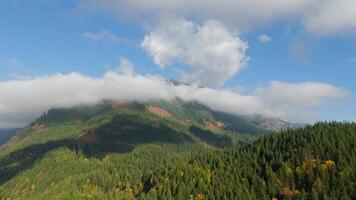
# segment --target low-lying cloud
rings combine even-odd
[[[0,127],[13,127],[22,126],[38,117],[42,113],[51,108],[60,107],[69,107],[81,104],[91,104],[99,102],[105,99],[116,99],[141,101],[152,100],[164,100],[168,101],[179,98],[185,101],[197,101],[209,107],[214,110],[222,111],[234,114],[251,115],[261,115],[299,121],[304,121],[306,117],[297,113],[303,113],[310,114],[312,108],[328,103],[334,100],[348,98],[349,92],[330,84],[310,82],[293,84],[294,83],[271,82],[264,87],[260,87],[252,95],[243,95],[232,91],[198,87],[197,85],[175,85],[159,76],[141,75],[131,73],[120,73],[111,71],[99,78],[94,78],[77,73],[48,75],[28,80],[16,80],[0,82]],[[122,61],[122,65],[129,65],[126,61]],[[301,118],[295,118],[296,115]]]

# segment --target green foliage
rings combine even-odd
[[[266,130],[264,130],[258,127],[258,124],[249,119],[245,117],[232,115],[226,113],[218,112],[213,112],[213,117],[217,120],[222,121],[225,123],[226,127],[227,130],[242,133],[246,133],[254,135],[261,135],[266,134]]]
[[[236,133],[243,133],[253,135],[263,135],[269,132],[259,127],[259,124],[261,124],[267,119],[260,117],[252,117],[232,115],[227,113],[217,112],[213,111],[206,107],[196,102],[191,102],[185,103],[179,102],[173,103],[169,103],[162,101],[152,102],[150,104],[158,106],[165,109],[171,113],[172,113],[179,119],[184,120],[189,119],[189,122],[196,125],[202,124],[206,121],[222,121],[226,125],[225,130],[230,131]]]
[[[4,145],[0,155],[0,199],[128,199],[242,199],[356,199],[356,123],[320,123],[300,129],[288,130],[263,137],[252,143],[240,147],[234,144],[252,140],[258,136],[243,135],[235,131],[241,126],[233,118],[217,115],[193,103],[185,105],[181,108],[174,104],[155,103],[171,113],[173,117],[160,117],[147,112],[144,105],[138,104],[133,107],[114,110],[107,105],[58,110],[46,114],[23,130]],[[215,131],[206,126],[206,121],[213,122],[222,121],[225,127]]]
[[[100,115],[111,111],[112,109],[111,104],[107,102],[104,102],[99,104],[90,106],[86,105],[79,106],[72,108],[62,108],[52,109],[42,115],[35,123],[46,124],[56,123],[63,122],[74,121],[79,120],[84,121],[89,119],[93,117],[94,116]]]
[[[204,142],[209,145],[222,148],[222,147],[226,147],[234,145],[233,144],[233,140],[228,135],[224,135],[216,134],[208,130],[203,130],[200,128],[196,126],[192,126],[190,129],[190,132],[194,134],[193,135],[197,137]]]
[[[122,114],[114,117],[110,123],[96,130],[99,138],[99,143],[106,142],[118,142],[128,144],[160,143],[176,143],[191,142],[192,140],[187,134],[183,132],[178,132],[179,128],[175,128],[168,125],[159,121],[152,120],[148,120],[143,117],[139,115],[132,115]]]
[[[184,121],[188,121],[188,123],[193,124],[203,124],[205,120],[213,120],[212,114],[210,110],[206,107],[198,103],[194,102],[190,102],[186,103],[180,102],[170,103],[163,101],[156,101],[154,102],[150,102],[149,104],[157,106],[162,108],[168,111],[173,114],[178,119]]]
[[[297,130],[292,130],[262,138],[256,142],[241,149],[232,148],[222,151],[205,151],[193,158],[187,163],[165,171],[158,171],[147,178],[144,184],[150,186],[146,191],[145,197],[163,199],[171,198],[178,199],[179,195],[187,199],[191,196],[195,199],[199,199],[199,195],[204,197],[203,199],[322,199],[356,199],[356,193],[356,144],[356,124],[343,123],[319,123],[315,125]],[[185,191],[182,195],[181,190]]]
[[[48,127],[47,126],[35,124],[34,126],[27,127],[18,134],[9,140],[4,146],[5,150],[0,153],[4,154],[23,148],[29,146],[50,141],[54,141],[69,138],[73,138],[80,134],[80,131],[85,128],[83,124],[78,121],[72,121],[74,122],[69,122],[58,124],[54,124]]]

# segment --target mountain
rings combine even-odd
[[[119,146],[124,151],[130,150],[142,144],[160,143],[179,144],[189,143],[198,144],[211,147],[226,147],[238,144],[243,145],[249,143],[262,135],[270,133],[269,130],[263,129],[246,117],[237,116],[219,112],[215,112],[200,104],[195,102],[190,102],[186,103],[179,100],[173,102],[155,101],[142,103],[116,100],[114,101],[108,101],[95,105],[88,105],[78,106],[71,108],[62,108],[52,109],[45,113],[38,119],[30,124],[3,146],[5,152],[9,152],[36,144],[69,139],[76,143],[93,145],[99,144],[108,148]]]
[[[300,128],[304,126],[304,124],[298,124],[292,123],[276,118],[272,118],[266,117],[259,115],[250,116],[242,115],[234,115],[226,113],[221,112],[213,111],[204,106],[203,106],[196,102],[182,103],[184,102],[176,98],[176,101],[168,103],[160,101],[160,106],[164,106],[166,108],[171,110],[172,103],[179,106],[179,107],[184,109],[188,113],[192,111],[201,110],[206,110],[212,114],[216,118],[221,118],[230,121],[231,126],[234,126],[233,130],[239,129],[236,131],[242,132],[259,134],[257,133],[263,133],[267,130],[268,131],[280,131],[293,128]],[[172,79],[166,81],[177,86],[186,86],[190,84],[188,84],[177,80]]]
[[[225,124],[225,129],[242,133],[252,134],[257,135],[272,131],[279,131],[287,129],[294,128],[302,127],[303,125],[291,123],[280,119],[274,118],[270,118],[259,115],[250,116],[240,115],[235,115],[227,113],[212,110],[207,107],[196,102],[190,102],[186,103],[181,101],[178,99],[173,102],[168,102],[162,101],[150,102],[152,104],[165,109],[179,117],[198,117],[198,119],[210,119],[214,121],[223,121]]]
[[[253,116],[251,117],[246,117],[244,118],[252,123],[253,123],[261,129],[265,130],[274,131],[276,132],[286,130],[288,129],[301,128],[305,126],[304,124],[298,124],[289,122],[276,118],[269,118],[261,116]]]
[[[13,128],[11,129],[0,129],[0,146],[6,142],[16,133],[18,129],[17,128]]]
[[[5,144],[0,152],[0,199],[160,199],[356,199],[356,172],[354,167],[356,163],[356,123],[320,123],[302,128],[294,128],[275,133],[265,130],[261,124],[266,123],[266,119],[261,117],[236,116],[211,110],[204,106],[195,102],[188,103],[177,100],[173,102],[155,101],[142,103],[123,101],[108,101],[95,105],[52,109],[20,131]]]

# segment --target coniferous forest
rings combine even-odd
[[[49,199],[190,199],[194,200],[213,199],[268,199],[273,200],[292,199],[321,200],[356,200],[356,123],[324,122],[299,128],[288,128],[279,132],[263,130],[251,119],[217,114],[201,106],[192,104],[179,106],[160,102],[156,104],[152,102],[148,105],[135,103],[119,108],[106,103],[91,107],[79,107],[68,109],[54,109],[44,114],[38,119],[20,131],[1,147],[0,160],[0,199],[24,199],[28,200]]]

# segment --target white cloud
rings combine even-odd
[[[272,42],[272,38],[269,36],[264,34],[262,35],[261,35],[258,37],[259,41],[263,42],[264,43]]]
[[[154,18],[164,13],[174,14],[179,16],[190,17],[203,21],[211,19],[217,19],[232,27],[234,27],[241,31],[248,30],[252,28],[273,22],[279,20],[291,20],[299,21],[305,29],[319,35],[347,32],[356,30],[356,1],[354,0],[262,0],[197,0],[193,1],[189,0],[153,0],[149,1],[145,0],[82,0],[78,5],[77,9],[81,11],[101,11],[104,13],[110,13],[119,17],[119,18],[138,17],[143,19]]]
[[[346,97],[348,93],[338,87],[329,84],[323,83],[314,82],[292,83],[288,83],[277,81],[272,81],[265,87],[261,87],[256,90],[256,95],[261,97],[267,102],[272,102],[280,105],[286,103],[290,104],[290,107],[295,107],[306,108],[320,105],[324,101],[329,99],[327,98],[342,98]]]
[[[349,92],[338,87],[334,86],[330,84],[314,82],[290,83],[281,82],[277,81],[271,81],[267,86],[258,88],[255,93],[255,96],[262,101],[264,105],[273,108],[274,112],[277,116],[288,116],[289,119],[299,120],[303,119],[306,120],[310,117],[311,109],[322,105],[323,104],[332,100],[335,100],[347,98],[350,94]]]
[[[258,0],[197,0],[193,1],[189,0],[154,0],[150,1],[144,0],[82,0],[77,9],[81,11],[90,11],[97,10],[105,12],[109,12],[121,18],[124,17],[138,17],[147,18],[147,16],[151,16],[155,17],[164,14],[173,14],[186,17],[190,17],[191,16],[200,20],[216,19],[232,26],[237,26],[239,30],[246,29],[253,26],[267,22],[269,22],[282,17],[295,15],[301,12],[314,2],[320,1],[318,0],[266,0],[262,1]]]
[[[307,13],[305,19],[304,23],[306,30],[319,35],[327,35],[337,33],[352,32],[356,33],[356,0],[325,0],[315,5],[311,12]]]
[[[98,32],[86,32],[82,34],[83,37],[91,41],[96,43],[99,42],[105,42],[116,43],[120,41],[120,40],[115,34],[108,30],[102,30]]]
[[[194,23],[181,18],[167,18],[156,25],[153,29],[144,39],[141,46],[146,50],[156,64],[163,68],[169,65],[174,61],[180,62],[189,66],[191,69],[183,74],[183,81],[211,87],[221,86],[228,80],[238,73],[245,64],[248,59],[245,54],[247,47],[247,43],[243,41],[237,36],[228,30],[223,24],[218,21],[209,20],[200,25]]]
[[[267,86],[258,88],[254,94],[250,95],[242,95],[236,92],[224,90],[219,90],[208,88],[202,88],[195,85],[175,85],[158,76],[141,75],[133,74],[121,74],[114,72],[108,72],[102,77],[98,78],[94,78],[75,73],[71,73],[66,75],[58,74],[40,77],[28,80],[19,80],[0,82],[0,127],[11,127],[23,125],[34,119],[42,113],[51,108],[58,107],[69,107],[80,104],[89,104],[96,103],[104,99],[136,100],[140,101],[160,99],[169,101],[175,98],[179,98],[185,101],[197,101],[215,110],[236,114],[252,115],[256,114],[300,121],[306,121],[306,115],[297,115],[300,113],[312,113],[311,109],[317,106],[329,103],[330,101],[345,98],[349,95],[347,91],[329,84],[308,82],[295,84],[279,82],[271,82]]]
[[[10,65],[16,66],[20,66],[20,63],[17,59],[13,58],[8,58],[10,59],[6,59],[5,62]]]
[[[134,72],[134,65],[131,63],[132,62],[124,58],[121,58],[120,61],[120,63],[117,69],[117,72],[121,74],[123,74],[132,75]]]

